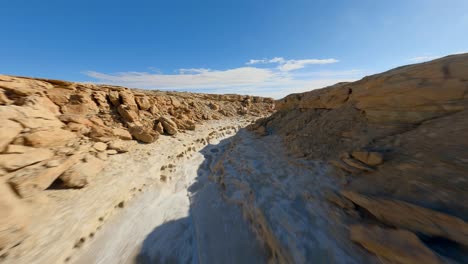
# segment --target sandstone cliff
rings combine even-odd
[[[325,88],[304,93],[290,95],[276,102],[277,112],[249,127],[261,135],[280,135],[288,149],[295,156],[309,160],[324,160],[335,168],[332,174],[341,183],[325,197],[345,213],[344,220],[348,225],[360,224],[350,227],[350,238],[381,258],[396,263],[437,263],[445,261],[466,262],[466,249],[468,245],[468,153],[468,53],[446,57],[429,62],[401,67],[351,83],[341,83]]]
[[[115,86],[87,84],[45,79],[38,79],[0,75],[0,251],[0,255],[5,256],[9,248],[19,244],[28,234],[28,225],[35,225],[34,221],[30,216],[37,202],[36,196],[48,188],[73,189],[87,187],[90,179],[102,170],[109,155],[127,152],[131,140],[147,143],[156,142],[161,135],[174,136],[187,130],[195,130],[197,125],[206,120],[220,119],[243,115],[255,117],[263,116],[273,111],[273,100],[268,98],[234,95],[218,95],[138,90]]]

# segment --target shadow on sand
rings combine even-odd
[[[222,157],[224,150],[230,146],[236,135],[220,141],[217,145],[209,144],[199,151],[203,156],[204,160],[197,170],[196,180],[188,188],[190,203],[189,216],[165,223],[155,228],[145,239],[135,260],[139,264],[162,263],[266,263],[266,252],[249,227],[248,223],[243,219],[241,209],[236,205],[226,203],[221,195],[220,185],[210,180],[218,159]]]

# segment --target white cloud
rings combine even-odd
[[[278,69],[285,72],[291,71],[304,68],[306,65],[319,64],[326,64],[335,63],[339,61],[335,59],[305,59],[303,60],[289,60],[279,66]]]
[[[197,88],[204,87],[208,88],[213,87],[239,86],[260,84],[269,81],[278,81],[282,77],[274,74],[271,70],[251,67],[242,67],[240,68],[230,69],[222,71],[206,69],[180,69],[178,74],[167,74],[140,72],[124,72],[112,74],[108,74],[91,71],[85,72],[85,74],[96,79],[100,82],[105,82],[113,84],[118,83],[125,86],[148,88]]]
[[[440,57],[438,56],[417,56],[419,57],[414,57],[408,60],[414,63],[418,63],[432,60]]]
[[[250,61],[245,64],[249,65],[258,64],[268,64],[275,63],[279,64],[277,68],[281,71],[286,72],[287,72],[304,68],[308,65],[319,64],[327,64],[336,63],[339,61],[337,60],[332,58],[328,59],[312,59],[290,60],[286,60],[282,57],[275,57],[271,59],[254,59],[248,60]]]
[[[332,61],[326,60],[285,60],[280,57],[267,60],[251,60],[249,64],[266,63],[278,63],[281,65],[275,65],[269,68],[261,68],[249,66],[223,70],[216,70],[201,68],[185,68],[179,69],[175,74],[164,74],[160,72],[133,72],[105,73],[94,71],[88,71],[83,73],[94,79],[99,83],[103,83],[138,88],[216,93],[233,93],[266,96],[278,98],[294,92],[301,92],[323,87],[344,81],[352,81],[362,77],[365,72],[358,70],[330,71],[306,71],[294,72],[293,69],[298,69],[310,64],[317,64],[332,63]]]

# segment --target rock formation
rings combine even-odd
[[[128,144],[124,141],[137,140],[146,143],[156,142],[161,134],[172,135],[194,129],[201,121],[234,116],[239,112],[247,110],[246,114],[259,117],[267,114],[273,111],[273,99],[235,95],[220,95],[134,90],[122,87],[69,82],[56,80],[40,79],[0,75],[0,189],[1,206],[0,219],[0,255],[19,243],[27,236],[28,217],[24,208],[24,199],[34,202],[36,196],[53,185],[60,185],[60,188],[82,188],[88,185],[90,179],[104,168],[107,156],[128,151]],[[245,106],[244,102],[252,98],[255,102]],[[212,108],[216,102],[217,108]]]
[[[444,254],[441,248],[449,247],[455,260],[460,262],[466,252],[468,233],[468,180],[468,53],[446,57],[429,62],[401,67],[351,83],[341,83],[325,88],[299,94],[292,94],[276,102],[276,113],[259,121],[249,128],[254,131],[266,131],[265,135],[280,135],[291,154],[301,158],[326,161],[335,168],[332,173],[341,184],[342,196],[330,199],[344,208],[342,199],[351,201],[356,207],[342,209],[358,218],[357,222],[370,222],[381,227],[351,227],[351,238],[382,258],[398,263],[441,263],[433,252]],[[440,244],[440,239],[449,241],[449,246]],[[429,246],[429,251],[419,239]],[[387,228],[398,228],[397,232]],[[403,244],[397,245],[399,239]]]

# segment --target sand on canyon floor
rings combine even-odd
[[[284,150],[279,136],[260,137],[242,128],[234,134],[212,138],[208,145],[175,162],[171,172],[153,172],[167,176],[165,183],[152,185],[130,202],[102,228],[95,238],[74,253],[72,263],[268,263],[311,263],[372,263],[373,259],[369,258],[347,239],[347,233],[338,216],[331,220],[329,215],[337,213],[321,197],[326,188],[334,188],[334,177],[329,177],[327,164],[317,161],[307,161],[288,156]],[[220,127],[234,125],[222,120],[216,124]]]

